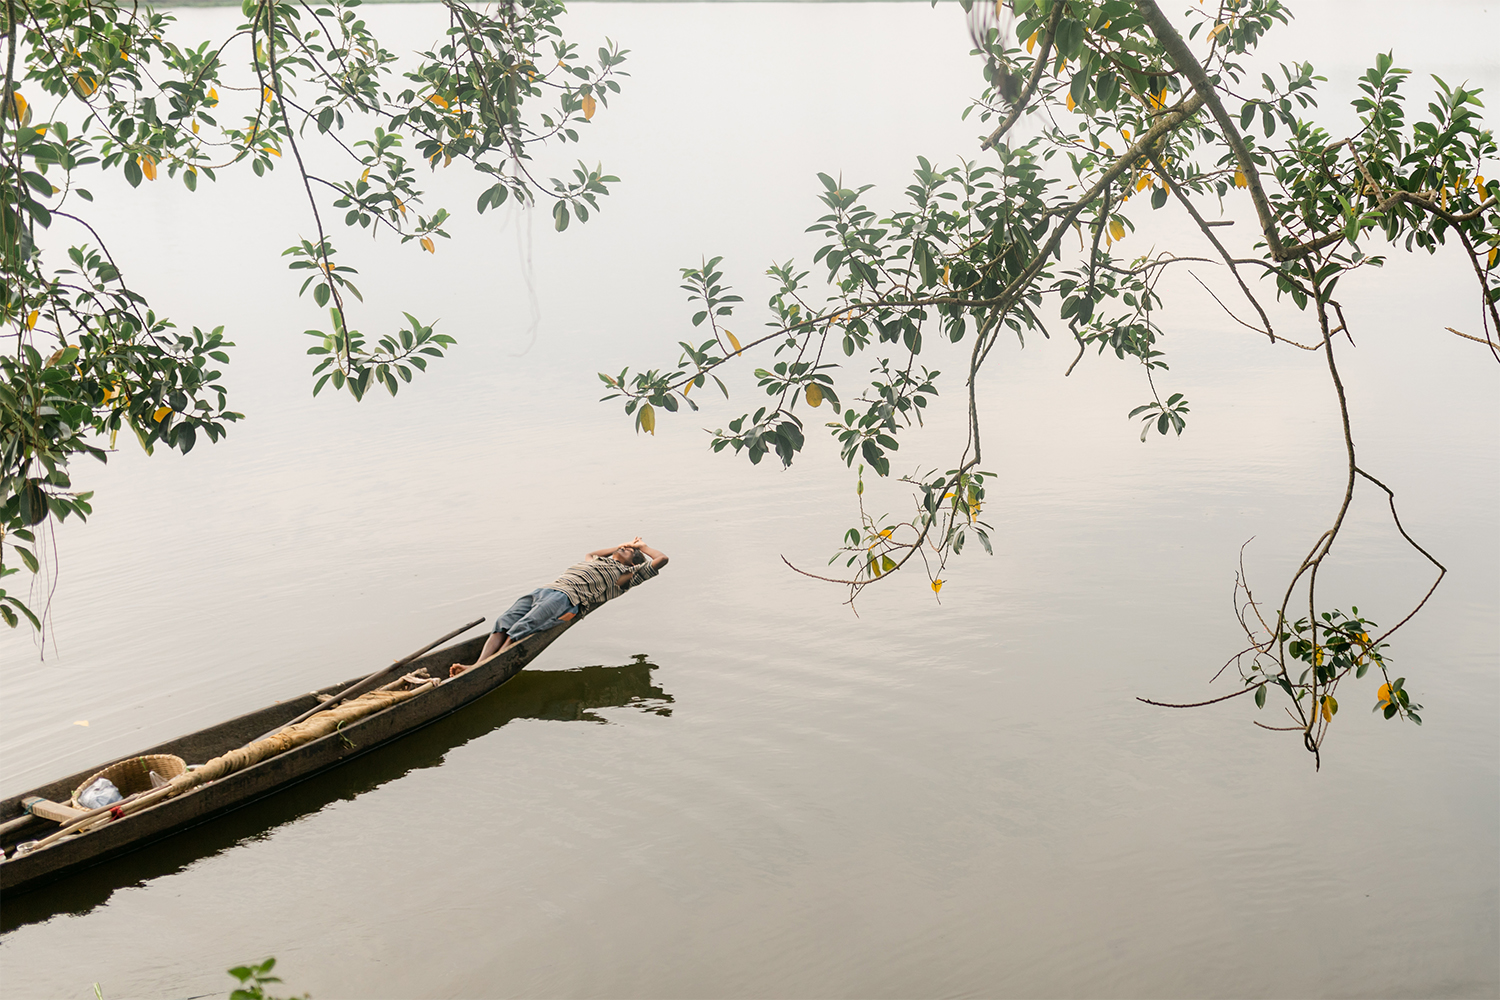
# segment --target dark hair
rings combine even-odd
[[[645,562],[647,557],[645,555],[640,549],[635,549],[635,554],[632,563],[635,565],[639,565]]]

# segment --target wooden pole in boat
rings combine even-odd
[[[318,713],[334,706],[339,702],[363,693],[378,685],[383,676],[402,667],[432,649],[487,620],[481,617],[435,640],[413,653],[378,670],[333,696],[285,723],[281,724],[250,742],[256,742],[267,738]]]
[[[47,846],[86,824],[139,799],[148,793],[144,790],[112,803],[91,810],[61,825],[59,829],[40,841],[35,842],[35,849]],[[159,787],[148,791],[160,791]]]

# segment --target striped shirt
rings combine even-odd
[[[548,587],[561,592],[576,605],[586,609],[596,607],[622,594],[632,586],[653,578],[660,572],[649,558],[637,565],[627,566],[609,556],[592,558],[572,566]],[[620,585],[619,578],[628,573],[629,577],[624,586]]]

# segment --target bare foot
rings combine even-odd
[[[472,668],[473,665],[467,665],[459,663],[455,663],[450,666],[449,678],[455,677]]]

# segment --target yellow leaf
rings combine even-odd
[[[596,99],[591,95],[585,95],[582,99],[582,110],[586,120],[591,120],[596,110]]]
[[[1125,141],[1129,142],[1130,138],[1130,131],[1127,129],[1122,129],[1122,135]]]
[[[1031,35],[1026,42],[1026,46],[1028,53],[1032,53],[1039,35],[1039,29]]]
[[[1377,699],[1378,701],[1377,708],[1383,708],[1391,702],[1391,690],[1389,684],[1382,684],[1377,693]]]
[[[734,353],[739,354],[742,350],[741,345],[737,338],[731,332],[726,329],[724,332],[726,337],[734,349]]]
[[[1212,41],[1214,39],[1220,34],[1227,30],[1229,26],[1227,23],[1220,23],[1213,28],[1207,35],[1208,40]]]
[[[14,91],[12,95],[12,114],[17,122],[24,122],[28,109],[28,103],[19,91]]]
[[[1325,722],[1331,722],[1332,714],[1326,697],[1322,699],[1321,712],[1323,718]]]
[[[370,169],[366,168],[363,172],[360,179],[361,183],[367,182],[370,173]]]
[[[86,99],[92,95],[97,88],[97,83],[93,77],[78,73],[73,76],[76,91],[81,97]]]
[[[402,201],[398,200],[397,199],[396,206],[404,217],[407,213],[406,207]]]
[[[277,156],[278,158],[282,155],[277,149],[268,146],[261,149],[264,153]]]
[[[892,535],[894,529],[883,529],[878,533],[880,537],[889,539]]]
[[[153,421],[160,423],[166,416],[172,412],[170,407],[163,406],[155,411],[153,414]]]
[[[437,106],[445,110],[449,109],[449,104],[447,100],[441,96],[436,94],[428,96],[427,100]]]
[[[27,316],[27,329],[29,330],[34,329],[38,320],[40,315],[39,310],[34,310]]]
[[[1074,111],[1076,104],[1070,92],[1066,99],[1066,106],[1068,111]]]
[[[199,125],[198,120],[194,119],[191,126],[193,134],[199,134]]]
[[[931,585],[934,593],[939,593],[943,585],[944,581],[940,579],[934,579]]]
[[[427,237],[422,237],[419,242],[422,248],[435,255],[435,246],[432,240]]]
[[[1109,225],[1109,232],[1113,240],[1120,240],[1124,238],[1126,232],[1124,223],[1119,219],[1113,219]]]
[[[1135,187],[1137,192],[1141,191],[1153,185],[1154,181],[1151,175],[1147,174],[1142,174],[1138,179]]]
[[[942,282],[944,285],[948,285],[950,280],[951,266],[945,266],[942,278]]]
[[[693,382],[690,380],[684,387],[682,392],[685,399],[693,386]],[[615,384],[613,380],[609,380],[611,385]]]
[[[137,159],[139,165],[144,176],[149,180],[155,181],[157,173],[157,162],[155,158],[147,155],[141,155]]]
[[[1335,698],[1331,695],[1325,697],[1324,702],[1325,711],[1330,719],[1332,715],[1336,715],[1338,708],[1338,704]]]
[[[1234,182],[1235,186],[1239,188],[1248,188],[1248,177],[1243,171],[1237,169],[1235,173]]]
[[[113,386],[108,386],[103,389],[103,397],[101,401],[103,403],[107,403],[119,393]]]
[[[823,394],[821,388],[815,384],[809,384],[806,388],[806,399],[809,405],[813,407],[819,407],[823,399]]]
[[[218,97],[216,89],[211,87],[207,94],[208,104],[210,106],[216,106],[218,102]]]
[[[274,92],[267,86],[263,86],[263,102],[272,102],[274,98]]]
[[[649,404],[644,404],[641,408],[639,418],[640,427],[654,436],[655,421],[654,408]]]
[[[1497,256],[1500,256],[1500,247],[1492,248],[1488,255],[1488,267],[1494,267],[1497,260]]]

